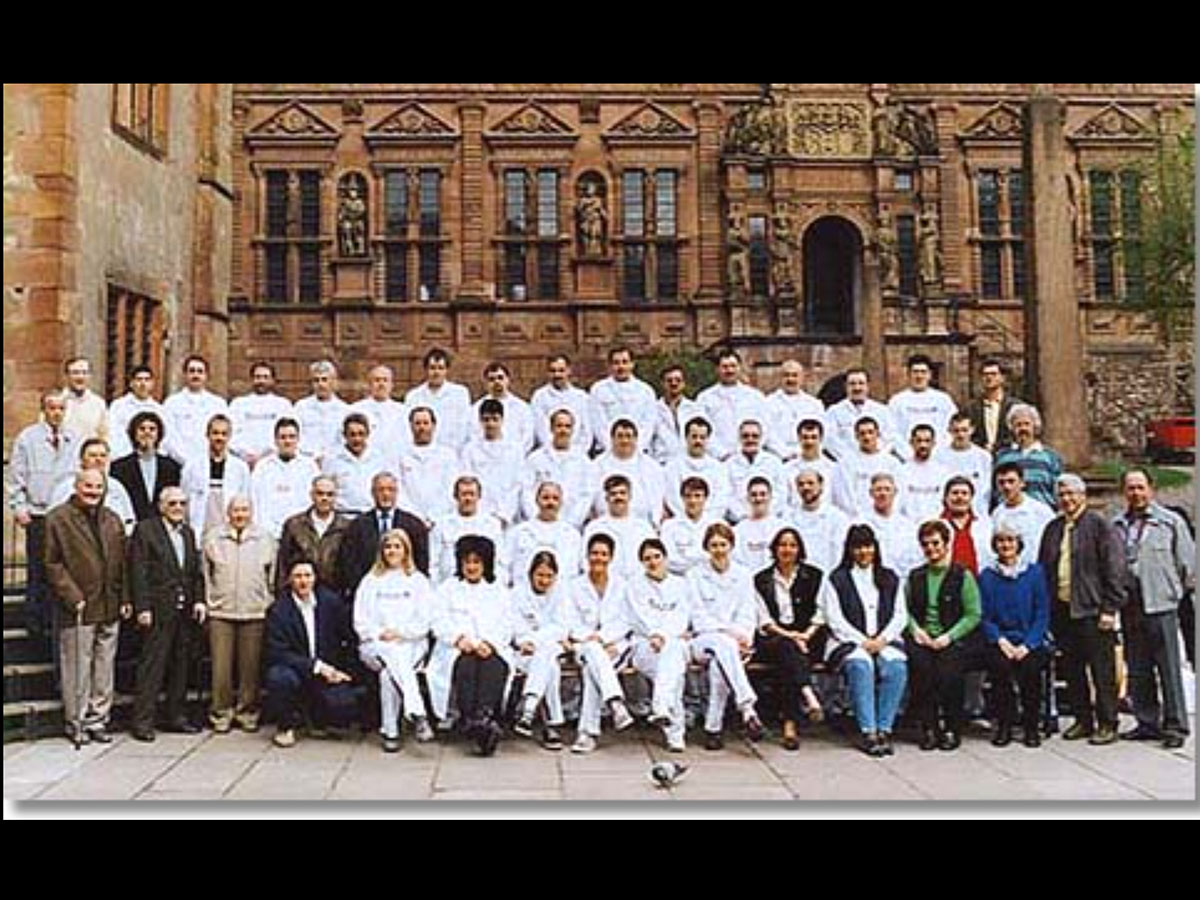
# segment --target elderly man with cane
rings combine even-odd
[[[124,585],[125,535],[121,520],[103,505],[107,477],[98,469],[87,469],[76,474],[74,493],[70,500],[52,510],[47,516],[45,558],[47,578],[53,599],[62,604],[66,615],[59,633],[64,713],[67,734],[77,749],[85,742],[111,743],[108,725],[114,695],[113,678],[120,617],[130,615]]]

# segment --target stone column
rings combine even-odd
[[[965,217],[964,200],[961,196],[960,185],[962,165],[961,153],[957,137],[957,105],[943,103],[934,106],[940,153],[939,180],[941,215],[940,222],[943,256],[943,288],[946,294],[961,293],[964,282],[964,266],[963,253],[965,246],[962,236],[965,229],[959,226]]]
[[[1065,106],[1057,97],[1035,91],[1028,105],[1024,169],[1028,177],[1027,206],[1028,285],[1026,315],[1026,381],[1036,398],[1045,422],[1045,442],[1059,452],[1070,468],[1085,467],[1091,463],[1089,424],[1083,375],[1083,355],[1080,313],[1074,287],[1072,227],[1066,177],[1067,147],[1064,136]]]
[[[456,299],[475,301],[486,299],[484,271],[484,226],[483,219],[484,203],[485,169],[483,131],[485,104],[479,101],[470,101],[459,104],[462,136],[462,190],[461,199],[462,221],[462,282]]]
[[[718,302],[723,295],[721,181],[721,156],[723,135],[721,105],[714,102],[701,102],[696,105],[699,134],[698,150],[699,164],[698,198],[700,277],[696,295],[701,301]]]
[[[863,366],[869,373],[874,393],[878,396],[886,396],[890,394],[887,375],[884,326],[884,303],[880,281],[879,264],[873,253],[868,253],[864,261],[862,282],[863,298],[862,306]]]

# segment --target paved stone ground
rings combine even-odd
[[[668,758],[654,732],[605,737],[600,751],[587,757],[548,753],[529,741],[504,741],[496,758],[487,760],[471,756],[460,740],[421,747],[408,740],[399,756],[384,756],[375,736],[325,740],[304,739],[291,751],[273,748],[267,733],[193,736],[163,735],[147,746],[121,734],[112,746],[89,745],[77,752],[63,739],[4,746],[4,797],[31,812],[45,801],[622,801],[626,802],[897,801],[1181,801],[1196,802],[1195,742],[1191,739],[1182,751],[1168,752],[1157,745],[1129,744],[1098,748],[1051,739],[1038,751],[1017,745],[998,751],[980,730],[973,731],[958,754],[921,753],[910,743],[900,743],[896,757],[876,762],[855,751],[834,731],[824,726],[808,734],[799,753],[787,753],[771,740],[755,747],[731,738],[724,752],[711,754],[693,746],[682,759],[693,767],[686,780],[669,791],[656,789],[647,778],[653,761]]]

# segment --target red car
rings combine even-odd
[[[1146,425],[1146,453],[1154,462],[1189,461],[1195,460],[1195,417],[1175,417],[1150,421]]]

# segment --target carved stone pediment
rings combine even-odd
[[[423,140],[452,140],[458,137],[457,131],[453,126],[431,111],[417,102],[410,102],[389,113],[367,129],[364,137],[368,143],[377,142]]]
[[[536,102],[530,102],[493,125],[489,131],[494,135],[510,137],[519,136],[574,136],[574,129],[559,117]]]
[[[649,102],[624,117],[606,131],[605,137],[611,139],[663,139],[691,137],[695,134],[694,130],[657,104]]]
[[[297,141],[337,141],[341,132],[315,112],[298,101],[294,101],[277,110],[260,123],[252,127],[247,133],[247,141],[254,142]]]
[[[1149,127],[1131,112],[1114,103],[1109,105],[1100,112],[1090,118],[1071,135],[1074,139],[1113,141],[1146,140],[1153,139],[1154,135]]]
[[[1024,114],[1020,108],[1010,103],[1002,102],[995,105],[963,132],[962,138],[972,140],[998,140],[1021,141],[1024,136]]]

